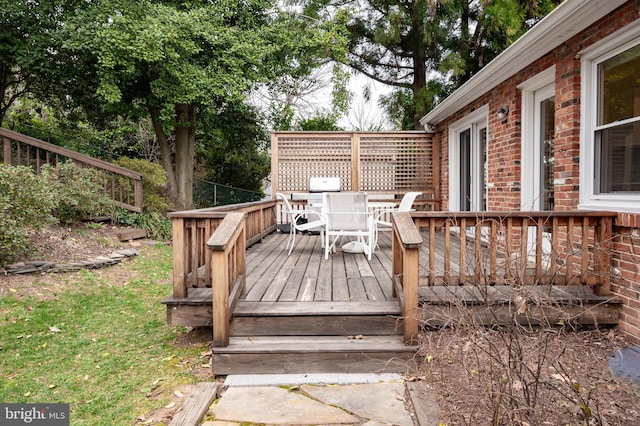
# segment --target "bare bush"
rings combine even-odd
[[[577,424],[585,425],[636,424],[640,421],[640,413],[634,411],[640,401],[640,390],[619,381],[608,368],[607,359],[623,342],[614,330],[580,329],[575,317],[557,317],[562,308],[552,298],[542,296],[551,292],[538,291],[535,298],[530,296],[531,288],[523,286],[515,290],[513,300],[509,307],[510,317],[491,316],[499,308],[487,300],[485,309],[459,301],[441,311],[455,314],[447,318],[445,329],[426,329],[421,336],[420,354],[423,359],[423,378],[432,383],[440,400],[445,424],[492,425],[514,425]],[[623,406],[618,407],[610,403],[614,400]],[[635,409],[624,409],[626,402]],[[517,300],[527,300],[524,304]]]

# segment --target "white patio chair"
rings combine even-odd
[[[421,192],[406,192],[404,195],[398,207],[394,209],[388,209],[380,210],[374,213],[373,225],[374,227],[374,242],[377,247],[378,234],[379,228],[391,228],[392,224],[390,221],[390,214],[394,212],[408,212],[413,210],[413,204],[418,196],[422,194]],[[383,220],[387,218],[388,216],[389,220]]]
[[[311,210],[293,210],[286,196],[281,193],[277,193],[277,198],[283,201],[284,212],[289,219],[289,236],[285,250],[288,249],[288,255],[290,255],[295,244],[295,237],[297,232],[314,231],[320,231],[322,247],[324,247],[324,239],[323,232],[325,224],[326,223],[323,217],[319,216],[317,211]],[[310,221],[298,223],[300,218],[306,217],[318,217],[318,219]]]
[[[337,241],[344,236],[355,236],[357,239],[354,244],[360,245],[370,261],[373,249],[372,245],[373,237],[372,215],[368,212],[367,203],[367,197],[365,193],[335,192],[333,193],[323,193],[323,215],[326,221],[324,246],[325,250],[325,259],[328,259],[329,251],[335,252]]]

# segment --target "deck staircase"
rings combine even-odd
[[[212,372],[217,375],[243,374],[308,373],[338,373],[405,372],[414,371],[417,367],[415,346],[403,344],[403,324],[398,301],[356,302],[288,302],[238,301],[231,319],[229,345],[225,347],[214,347],[212,351]],[[211,288],[190,289],[188,298],[177,302],[172,296],[162,300],[168,309],[168,322],[172,325],[211,326]]]
[[[104,193],[121,207],[132,212],[141,213],[143,208],[143,201],[142,174],[138,172],[92,157],[4,128],[0,128],[0,162],[9,165],[30,167],[38,174],[45,164],[55,166],[62,162],[73,161],[78,167],[90,167],[100,171],[104,179]]]
[[[404,372],[416,370],[415,347],[405,345],[402,340],[402,324],[398,302],[238,302],[231,325],[231,335],[228,347],[213,348],[213,373],[221,375],[248,373],[254,374],[267,373],[337,373]]]

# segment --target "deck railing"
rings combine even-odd
[[[255,202],[203,209],[170,213],[173,232],[173,299],[187,299],[189,288],[208,287],[212,288],[213,332],[213,345],[219,347],[228,345],[229,337],[229,322],[234,307],[244,288],[246,280],[246,247],[258,241],[276,228],[276,201]]]
[[[538,285],[542,284],[589,285],[597,295],[610,296],[612,227],[616,212],[600,212],[571,211],[567,212],[418,212],[393,214],[393,266],[395,287],[401,294],[405,319],[405,339],[408,343],[417,337],[417,293],[419,285]],[[420,259],[418,252],[421,244],[428,244],[428,257]],[[437,238],[442,238],[443,252],[436,251]],[[426,229],[426,241],[416,234],[418,229]]]
[[[262,201],[257,202],[170,213],[169,216],[172,220],[173,240],[173,297],[177,299],[187,298],[188,288],[212,287],[214,276],[210,267],[212,255],[212,251],[207,244],[229,212],[245,213],[244,225],[245,229],[245,245],[249,246],[260,240],[266,235],[274,230],[276,226],[276,201]]]
[[[69,160],[82,167],[92,167],[102,171],[105,177],[105,190],[115,202],[124,208],[141,214],[143,199],[142,180],[143,174],[91,157],[87,156],[65,148],[0,127],[0,135],[3,139],[2,159],[4,163],[11,165],[20,165],[32,168],[38,173],[44,164],[56,165],[61,162]]]

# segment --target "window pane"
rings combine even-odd
[[[640,116],[640,44],[603,62],[598,66],[599,82],[600,87],[599,94],[599,126],[618,121]]]
[[[554,147],[555,125],[555,96],[544,100],[540,103],[541,127],[540,133],[542,140],[541,139],[542,171],[541,169],[542,210],[549,211],[554,210]]]
[[[460,211],[470,211],[471,207],[471,133],[470,129],[468,129],[461,133],[459,137],[460,149]]]
[[[596,139],[599,145],[600,161],[600,184],[599,193],[624,192],[640,192],[640,123],[636,122],[601,130],[596,132]]]

